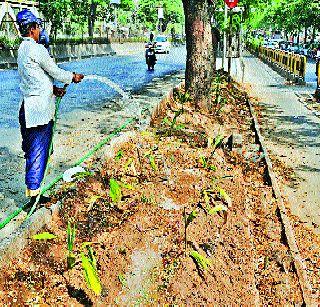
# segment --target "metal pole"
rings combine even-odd
[[[231,76],[231,58],[232,54],[231,53],[232,37],[232,18],[233,12],[231,8],[230,13],[230,18],[229,29],[228,46],[229,50],[228,65],[228,78],[230,82]]]
[[[223,70],[225,65],[224,62],[225,64],[226,50],[226,31],[224,31],[223,43],[223,47],[222,62],[222,68]],[[224,19],[224,24],[226,24],[227,20],[228,9],[226,4],[225,3]]]

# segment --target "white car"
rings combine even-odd
[[[155,39],[156,47],[155,51],[157,52],[155,53],[166,53],[168,54],[171,47],[171,43],[169,41],[167,36],[157,36]]]

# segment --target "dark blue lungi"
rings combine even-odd
[[[44,175],[49,155],[49,149],[52,137],[53,125],[53,121],[51,121],[47,124],[43,125],[40,125],[36,127],[26,128],[24,106],[22,103],[19,114],[19,119],[20,127],[22,138],[22,149],[25,153],[26,165],[25,182],[28,189],[32,190],[36,190],[40,188]]]

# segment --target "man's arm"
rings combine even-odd
[[[39,45],[39,52],[37,58],[39,65],[54,79],[61,82],[67,84],[71,84],[69,83],[74,82],[76,83],[81,82],[84,76],[80,74],[73,73],[69,71],[64,70],[58,67],[56,63],[54,61],[50,56],[47,50],[41,45]]]

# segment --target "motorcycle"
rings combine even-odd
[[[146,59],[146,63],[148,67],[148,70],[154,70],[154,67],[157,61],[155,52],[155,48],[153,44],[149,44],[145,55]]]

